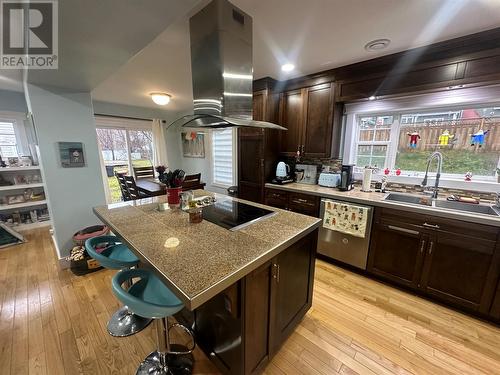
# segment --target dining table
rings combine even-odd
[[[157,196],[166,194],[166,185],[157,179],[149,178],[136,179],[136,186],[138,190],[148,196]],[[203,189],[206,184],[202,182],[195,185],[183,186],[183,191],[186,190]]]

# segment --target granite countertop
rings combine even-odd
[[[384,198],[389,192],[384,193],[376,192],[362,192],[359,187],[349,191],[339,191],[338,189],[316,185],[293,183],[282,185],[267,183],[265,187],[276,189],[313,195],[321,197],[336,199],[354,203],[364,204],[374,206],[393,208],[411,212],[419,213],[477,223],[500,227],[500,217],[496,216],[466,212],[456,210],[404,203],[403,202],[385,201]]]
[[[179,210],[157,211],[158,203],[166,202],[164,196],[95,207],[94,213],[105,223],[146,263],[153,267],[171,289],[185,304],[188,309],[193,310],[272,258],[304,236],[318,228],[321,221],[316,218],[245,201],[245,203],[275,211],[275,215],[268,217],[235,231],[231,231],[205,220],[197,224],[188,223],[188,214]],[[218,198],[241,200],[223,195],[197,190],[196,195],[214,195]],[[165,247],[166,239],[177,238],[179,242],[178,246],[171,248]]]

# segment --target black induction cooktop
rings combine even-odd
[[[219,199],[214,204],[203,208],[203,219],[204,219],[229,230],[237,230],[254,222],[271,216],[276,212],[269,210],[228,199]]]

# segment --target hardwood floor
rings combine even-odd
[[[318,260],[313,306],[303,321],[265,370],[269,374],[500,374],[500,332],[499,328]],[[155,346],[153,327],[128,338],[114,338],[108,335],[105,328],[108,318],[120,306],[111,291],[110,280],[114,272],[107,270],[76,278],[70,271],[59,271],[50,237],[46,230],[40,229],[28,234],[29,243],[0,250],[0,374],[134,374],[138,364]],[[201,352],[197,349],[195,374],[217,373],[216,369]]]

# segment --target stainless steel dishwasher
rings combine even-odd
[[[318,253],[331,258],[364,270],[366,269],[368,254],[373,213],[373,207],[326,199],[321,200],[320,216],[323,220],[323,223],[319,230],[318,239]]]

